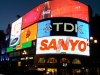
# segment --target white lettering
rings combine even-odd
[[[53,23],[53,25],[56,25],[56,31],[60,31],[59,28],[60,30],[60,25],[63,25],[64,27],[64,32],[74,32],[72,31],[78,32],[79,31],[82,35],[83,33],[81,29],[83,26],[84,25],[80,25],[78,26],[77,24],[73,25],[72,23]],[[69,25],[71,28],[72,29],[68,29]]]

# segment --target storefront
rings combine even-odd
[[[23,73],[24,70],[28,70],[29,66],[34,65],[34,53],[35,55],[34,51],[35,53],[34,48],[29,48],[27,49],[23,49],[19,50],[9,53],[8,52],[10,59],[8,63],[9,65],[10,70],[11,68],[13,72],[13,70],[16,71],[22,71]]]
[[[89,72],[88,70],[91,68],[88,66],[86,66],[90,63],[87,61],[86,60],[89,60],[89,57],[86,57],[74,55],[75,56],[71,55],[35,55],[34,61],[35,59],[34,64],[35,65],[36,65],[38,69],[45,70],[47,74],[48,73],[52,73],[54,75],[58,74],[62,74],[63,75],[63,74],[70,75],[74,75],[76,73],[84,73],[85,70]],[[85,60],[86,62],[83,61]]]

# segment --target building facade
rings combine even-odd
[[[91,70],[92,67],[93,69],[93,64],[91,64],[91,59],[92,59],[90,51],[89,38],[89,15],[88,6],[76,0],[65,0],[67,1],[61,0],[62,1],[56,0],[51,0],[53,1],[48,1],[41,4],[31,10],[25,14],[17,20],[16,21],[12,23],[10,39],[9,46],[6,50],[6,53],[9,55],[10,59],[9,63],[8,63],[10,68],[14,71],[18,70],[23,71],[30,69],[31,69],[46,70],[44,71],[48,74],[49,73],[55,75],[59,74],[73,75],[76,73],[89,74]],[[16,65],[16,69],[14,69],[15,67]]]

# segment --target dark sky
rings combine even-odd
[[[48,0],[0,0],[0,30],[4,30],[5,31],[7,27],[8,24],[10,23],[10,24],[15,21],[17,20],[16,14],[17,15],[21,15],[22,16],[36,6],[41,3],[46,1]],[[79,0],[79,1],[91,6],[91,7],[93,11],[93,16],[95,14],[99,14],[100,16],[100,8],[99,10],[100,6],[100,0]]]

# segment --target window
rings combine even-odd
[[[53,58],[49,58],[47,62],[48,63],[57,63],[57,59]]]
[[[45,59],[43,58],[39,58],[38,63],[45,63]]]
[[[81,61],[78,59],[74,59],[72,62],[72,64],[81,64]]]
[[[60,63],[65,63],[63,62],[70,63],[70,61],[66,58],[61,58]]]

